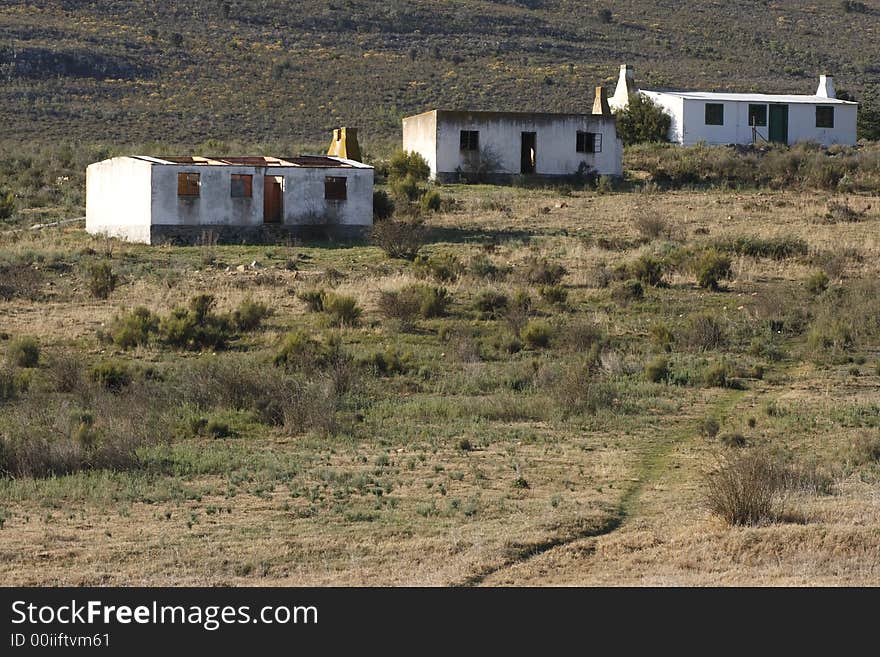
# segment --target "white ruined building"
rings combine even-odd
[[[570,176],[579,172],[615,176],[622,176],[622,144],[617,135],[615,122],[602,89],[598,88],[592,114],[433,110],[403,119],[403,150],[420,153],[430,165],[432,179],[442,182],[456,182],[462,180],[479,180],[487,182],[508,182],[519,176],[550,178]]]
[[[833,80],[830,76],[821,75],[817,92],[812,95],[708,92],[694,91],[665,91],[638,89],[632,65],[621,65],[616,91],[610,100],[611,107],[616,110],[627,106],[631,95],[637,93],[652,100],[671,116],[670,141],[689,146],[703,141],[708,144],[747,144],[773,142],[787,144],[802,142],[815,142],[825,146],[836,144],[851,145],[856,144],[857,103],[836,98]]]
[[[195,243],[209,231],[220,241],[264,241],[290,236],[317,237],[355,237],[364,234],[372,224],[373,167],[353,160],[323,155],[288,158],[262,157],[172,157],[122,156],[91,164],[86,171],[86,230],[92,234],[100,234],[148,244],[171,242]]]

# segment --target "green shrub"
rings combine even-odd
[[[522,339],[530,348],[544,348],[548,347],[553,336],[554,332],[551,326],[542,320],[532,320],[522,331]]]
[[[306,290],[297,294],[297,298],[301,301],[306,304],[307,308],[310,312],[319,312],[323,311],[324,305],[324,299],[326,292],[322,289],[316,289],[312,290]]]
[[[649,255],[643,255],[628,266],[628,277],[636,279],[646,285],[657,287],[663,285],[663,264],[660,260]]]
[[[627,107],[615,113],[618,135],[626,145],[648,142],[664,142],[668,140],[668,135],[671,124],[671,117],[665,110],[650,99],[637,93],[630,96]]]
[[[451,282],[457,279],[462,270],[462,266],[457,257],[449,254],[445,254],[427,257],[423,256],[416,257],[414,262],[417,272],[423,275],[429,275],[442,282]]]
[[[806,256],[809,252],[809,247],[806,241],[798,237],[788,236],[765,238],[754,236],[739,236],[714,242],[713,248],[718,251],[757,258],[762,257],[778,260],[782,260],[798,256]]]
[[[323,307],[323,312],[327,315],[330,325],[338,327],[345,326],[356,326],[359,322],[363,310],[357,305],[357,300],[350,296],[341,295],[333,293],[327,293],[324,298]]]
[[[423,212],[438,212],[441,208],[442,200],[439,192],[435,190],[428,190],[422,195],[420,203]]]
[[[855,339],[852,328],[847,320],[825,315],[814,321],[807,335],[807,348],[817,357],[829,356],[837,360],[855,347]]]
[[[260,302],[256,302],[250,299],[245,299],[233,313],[232,318],[232,322],[237,329],[243,331],[252,331],[259,328],[263,320],[271,315],[272,311],[267,305]]]
[[[175,348],[191,350],[202,350],[207,349],[220,350],[225,348],[227,344],[234,336],[229,318],[214,314],[212,310],[216,299],[211,295],[202,294],[191,298],[187,308],[176,308],[167,316],[160,320],[158,336],[161,342]]]
[[[393,154],[388,163],[388,175],[389,181],[398,181],[408,177],[412,178],[416,181],[427,181],[430,174],[430,166],[423,156],[416,152],[412,152],[400,150]]]
[[[819,295],[827,289],[829,284],[829,276],[823,271],[817,271],[809,276],[806,281],[806,288],[809,293],[815,295]]]
[[[380,221],[388,219],[393,215],[395,207],[395,203],[388,193],[383,190],[376,189],[373,193],[373,213],[375,221]]]
[[[562,306],[566,303],[568,294],[566,290],[560,285],[544,285],[539,288],[539,295],[549,303]]]
[[[391,191],[395,198],[404,203],[411,203],[419,200],[425,192],[424,188],[420,185],[418,179],[411,175],[408,175],[401,179],[392,181],[390,184]]]
[[[707,387],[728,387],[729,380],[728,377],[729,369],[726,363],[720,362],[708,366],[704,371],[703,376],[703,384]]]
[[[669,363],[667,358],[663,356],[657,356],[646,365],[644,372],[646,380],[656,383],[666,382],[669,376]]]
[[[130,371],[127,365],[123,362],[111,360],[96,364],[90,369],[89,374],[91,380],[105,388],[113,392],[118,392],[130,384],[132,379]]]
[[[620,392],[614,384],[604,379],[596,370],[596,363],[591,357],[580,362],[576,362],[566,366],[553,386],[552,395],[564,415],[581,414],[587,414],[594,415],[601,410],[614,408],[620,404]]]
[[[640,300],[644,297],[644,289],[640,281],[632,279],[623,282],[613,287],[611,291],[611,298],[620,305],[627,305],[632,302]]]
[[[150,337],[158,331],[160,318],[145,307],[137,307],[131,313],[116,318],[111,328],[111,335],[115,344],[124,349],[128,349],[148,344]]]
[[[18,395],[20,391],[19,379],[16,373],[13,369],[6,367],[0,367],[0,404],[15,399]]]
[[[508,308],[508,297],[504,293],[493,290],[484,290],[477,295],[474,302],[474,308],[487,318],[495,318]]]
[[[412,358],[411,354],[402,354],[396,349],[390,348],[384,350],[378,351],[367,357],[359,361],[360,366],[370,368],[376,376],[390,376],[394,375],[405,374],[413,369]]]
[[[675,336],[671,329],[663,322],[658,322],[651,326],[649,333],[652,345],[656,348],[666,352],[671,352],[675,341]]]
[[[856,466],[880,462],[880,435],[873,433],[863,433],[855,437],[849,447],[847,457],[849,463]]]
[[[97,298],[103,299],[107,299],[116,287],[118,282],[118,277],[113,271],[109,262],[101,262],[103,263],[93,264],[90,268],[89,288],[92,295]]]
[[[0,188],[0,221],[4,221],[11,218],[15,212],[16,206],[15,195],[10,191],[6,191]]]
[[[276,352],[273,361],[276,366],[281,366],[292,371],[308,371],[330,367],[335,362],[342,358],[341,342],[334,337],[322,342],[316,340],[301,330],[296,330],[286,334],[282,339],[280,346]]]
[[[10,363],[15,366],[25,368],[33,368],[38,366],[40,357],[40,348],[39,343],[35,338],[29,337],[21,337],[10,342],[7,353],[7,357]]]
[[[422,317],[426,319],[441,317],[445,315],[451,300],[447,288],[422,285],[415,285],[405,288],[407,294],[415,296],[419,301],[419,311]]]
[[[696,256],[692,264],[692,268],[700,287],[716,291],[720,289],[720,280],[731,278],[731,261],[729,257],[713,249],[709,249]]]

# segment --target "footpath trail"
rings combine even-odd
[[[502,561],[475,573],[454,585],[465,587],[482,585],[512,567],[519,566],[551,551],[582,540],[606,536],[622,528],[630,519],[637,517],[643,492],[650,486],[654,485],[672,465],[671,461],[676,448],[685,445],[700,435],[699,428],[692,420],[675,430],[659,436],[647,446],[639,461],[631,481],[615,507],[603,516],[584,518],[567,526],[567,531],[561,531],[541,541],[517,545],[510,550]],[[732,390],[726,392],[722,397],[707,409],[707,415],[714,417],[720,422],[730,415],[745,395],[744,390]]]

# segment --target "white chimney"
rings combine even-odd
[[[836,94],[832,76],[820,75],[819,84],[816,94],[817,96],[827,98],[836,98]]]
[[[630,65],[624,64],[620,66],[619,77],[615,92],[610,101],[610,105],[616,109],[627,107],[630,95],[640,92],[636,84],[634,74],[634,68]]]

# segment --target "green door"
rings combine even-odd
[[[780,104],[771,104],[769,107],[769,141],[785,144],[788,144],[788,105]]]

